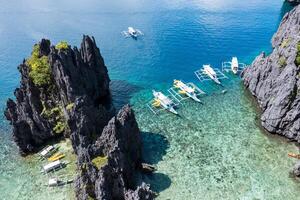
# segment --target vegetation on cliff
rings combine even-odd
[[[295,63],[298,67],[300,64],[300,42],[298,42],[297,47],[297,52],[295,62]]]
[[[40,49],[40,45],[39,44],[35,44],[37,45],[34,45],[33,50],[30,57],[26,60],[26,63],[29,67],[30,68],[29,75],[35,85],[39,86],[43,86],[48,85],[51,83],[51,74],[49,62],[47,56],[40,56],[39,53]]]
[[[60,42],[54,47],[58,50],[64,50],[68,49],[68,45],[69,46],[67,42],[66,41],[62,41]]]

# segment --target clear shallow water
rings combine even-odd
[[[214,91],[218,93],[203,98],[204,106],[188,101],[184,102],[179,111],[182,117],[178,118],[167,113],[155,117],[146,109],[145,104],[151,97],[151,88],[166,90],[174,78],[197,82],[192,72],[206,62],[218,67],[224,61],[235,55],[248,64],[261,50],[270,51],[270,40],[286,8],[280,1],[258,0],[247,2],[235,0],[223,1],[219,0],[175,1],[124,0],[113,3],[107,0],[99,2],[95,0],[70,2],[65,0],[60,2],[31,0],[21,1],[1,1],[0,16],[0,107],[2,113],[7,98],[11,96],[19,81],[19,76],[16,66],[30,53],[32,45],[43,37],[47,37],[54,43],[66,39],[71,45],[79,45],[82,33],[95,36],[109,70],[116,106],[129,102],[134,106],[139,124],[143,134],[146,160],[157,165],[159,171],[152,177],[143,177],[147,182],[151,182],[154,189],[161,192],[159,199],[281,199],[296,199],[300,186],[288,173],[295,160],[287,158],[287,152],[297,150],[295,146],[277,137],[273,137],[262,132],[255,120],[257,116],[255,108],[241,86],[238,79],[233,77],[225,85],[228,93],[220,96],[220,89],[204,87],[210,94]],[[0,131],[0,199],[69,199],[72,194],[72,188],[64,188],[46,192],[42,182],[48,179],[38,173],[41,163],[30,157],[25,159],[18,156],[15,145],[11,141],[11,130],[1,114]],[[142,30],[146,35],[137,41],[123,38],[119,33],[131,25]]]

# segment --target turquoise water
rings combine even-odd
[[[47,37],[54,43],[66,39],[71,45],[79,45],[83,33],[95,36],[109,71],[115,103],[117,107],[129,102],[133,105],[143,135],[145,160],[156,165],[159,171],[152,176],[144,176],[143,180],[152,184],[154,190],[160,192],[158,199],[269,199],[296,199],[300,189],[298,181],[288,175],[295,161],[287,157],[287,152],[298,151],[296,147],[281,138],[264,133],[261,129],[257,120],[259,114],[250,96],[244,90],[238,78],[230,75],[224,85],[228,92],[221,95],[223,89],[210,84],[200,85],[192,72],[206,62],[220,68],[220,63],[236,54],[242,62],[250,63],[260,51],[270,51],[270,40],[278,25],[283,14],[289,8],[280,1],[265,0],[241,1],[201,0],[195,1],[168,0],[156,1],[144,0],[140,1],[124,0],[113,2],[107,0],[99,1],[92,0],[71,2],[64,0],[59,2],[30,0],[20,1],[2,1],[0,10],[0,108],[2,113],[7,98],[12,97],[13,91],[19,82],[19,75],[16,66],[30,53],[32,45],[43,37]],[[41,162],[34,157],[22,158],[18,156],[16,147],[11,140],[11,128],[1,114],[0,131],[0,199],[72,199],[72,186],[48,190],[44,185],[48,178],[39,173]],[[175,77],[196,83],[209,94],[202,98],[204,104],[200,105],[187,100],[179,108],[180,118],[164,112],[157,116],[152,114],[145,105],[151,98],[151,88],[167,91]],[[143,31],[145,36],[137,40],[123,38],[120,33],[129,26],[133,26]],[[72,176],[72,165],[62,172]]]

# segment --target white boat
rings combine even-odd
[[[42,172],[46,173],[50,172],[59,168],[62,168],[64,165],[64,163],[59,160],[52,162],[44,166],[43,165],[43,169]]]
[[[54,146],[50,145],[48,146],[43,149],[42,150],[39,154],[40,156],[44,158],[50,156],[53,151],[55,150]]]
[[[233,57],[231,63],[231,69],[234,74],[237,74],[239,69],[239,65],[237,57]]]
[[[64,185],[73,183],[73,179],[67,180],[66,181],[58,179],[59,178],[50,178],[48,181],[48,185],[49,187],[62,186]]]
[[[231,61],[223,62],[222,63],[222,70],[225,71],[231,71],[235,74],[238,74],[239,71],[241,71],[247,67],[247,65],[243,63],[239,63],[238,58],[233,56]]]
[[[124,37],[131,37],[135,39],[140,35],[144,35],[143,34],[139,29],[136,29],[132,27],[128,27],[127,31],[123,31],[122,34],[126,36]]]
[[[128,33],[133,37],[137,37],[138,35],[137,31],[132,27],[128,27]]]
[[[221,83],[218,78],[216,73],[213,68],[209,65],[203,65],[203,70],[202,68],[203,73],[204,73],[215,82],[218,84],[222,84]]]
[[[59,186],[61,182],[62,181],[60,181],[56,178],[50,178],[48,182],[48,186],[50,187]]]
[[[158,92],[154,90],[151,92],[153,92],[153,96],[155,97],[154,101],[153,106],[157,107],[158,106],[162,107],[172,113],[177,115],[178,114],[176,110],[174,109],[174,105],[173,101],[162,93],[160,92]]]
[[[174,80],[174,87],[178,88],[180,89],[179,93],[185,94],[187,96],[200,103],[201,102],[197,96],[195,92],[195,89],[187,85],[183,82],[180,80]]]

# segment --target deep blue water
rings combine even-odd
[[[289,7],[281,1],[265,0],[242,1],[236,0],[195,0],[191,1],[173,0],[152,1],[148,0],[128,0],[110,1],[106,0],[70,1],[64,0],[60,1],[16,0],[6,1],[2,0],[0,5],[0,107],[2,112],[5,106],[6,99],[13,96],[14,88],[18,86],[19,82],[18,64],[30,54],[32,45],[44,37],[50,39],[53,44],[65,39],[69,44],[79,46],[83,34],[94,36],[96,40],[109,71],[109,75],[113,81],[113,88],[116,104],[119,106],[130,101],[137,108],[142,130],[147,122],[140,119],[144,114],[140,106],[146,103],[144,98],[139,99],[139,90],[149,93],[153,87],[163,87],[176,77],[186,80],[196,81],[193,71],[199,68],[202,64],[209,63],[216,67],[220,67],[221,62],[229,59],[234,55],[244,62],[250,64],[255,57],[262,51],[271,52],[270,40],[277,28],[282,16]],[[14,159],[21,171],[25,168],[16,154],[16,148],[11,141],[11,129],[1,113],[0,128],[0,154],[6,155],[3,159]],[[121,31],[126,30],[129,25],[141,30],[145,35],[137,40],[122,37]],[[4,179],[8,181],[18,182],[13,177],[18,175],[11,166],[9,175],[1,176],[8,171],[3,161],[0,165],[0,186]],[[9,186],[4,194],[12,193],[19,190]],[[132,94],[135,99],[130,99]]]

